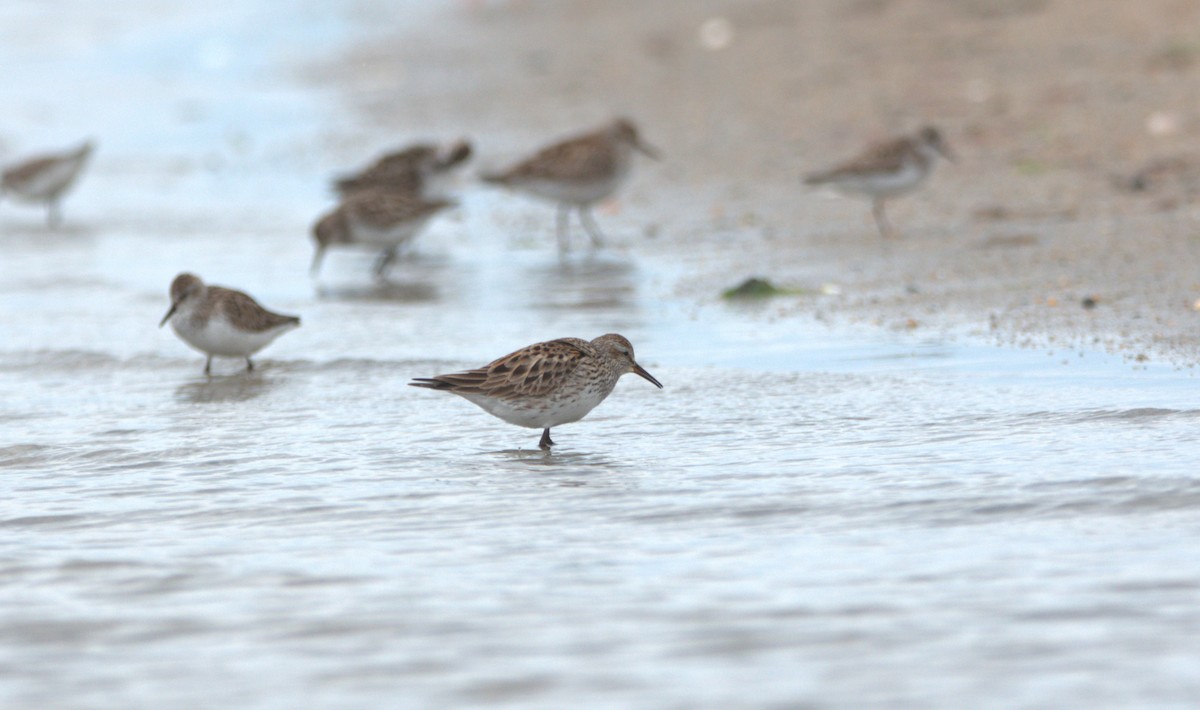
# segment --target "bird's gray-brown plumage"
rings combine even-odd
[[[463,397],[503,420],[520,426],[544,429],[539,447],[548,450],[554,443],[550,438],[550,427],[580,420],[610,394],[621,375],[633,372],[661,388],[661,384],[635,361],[632,344],[619,334],[607,334],[590,341],[574,338],[564,338],[533,344],[498,359],[480,368],[428,378],[415,378],[409,385],[454,393]]]
[[[326,249],[336,246],[359,246],[381,249],[381,254],[375,265],[376,276],[382,276],[395,258],[400,247],[412,240],[430,218],[439,212],[456,204],[453,200],[438,198],[427,198],[416,192],[390,189],[372,189],[352,193],[334,209],[320,218],[313,228],[313,235],[316,245],[311,271],[314,275],[319,271]]]
[[[871,147],[853,159],[827,170],[813,173],[805,177],[804,182],[810,185],[829,185],[845,193],[868,196],[872,201],[873,216],[882,235],[887,238],[895,234],[885,212],[885,200],[914,190],[929,176],[938,156],[950,158],[951,153],[940,132],[930,125],[912,135],[894,139]]]
[[[618,119],[600,129],[566,139],[541,149],[530,157],[501,172],[482,175],[483,180],[554,202],[558,208],[556,232],[560,250],[564,251],[569,247],[567,231],[570,211],[577,211],[595,246],[603,245],[603,236],[591,213],[592,205],[611,196],[624,182],[632,166],[632,154],[635,150],[653,158],[659,157],[657,151],[642,141],[634,124],[626,119]]]
[[[244,292],[219,286],[206,285],[197,275],[185,272],[176,276],[170,287],[171,306],[160,323],[160,327],[170,322],[175,333],[188,344],[207,355],[205,373],[210,374],[213,355],[245,358],[248,370],[253,370],[251,355],[265,347],[280,335],[300,325],[300,318],[269,311]]]
[[[449,172],[467,161],[472,154],[472,145],[464,140],[444,149],[434,144],[419,143],[383,156],[361,171],[335,179],[334,186],[339,195],[344,198],[363,190],[384,189],[417,193],[424,193],[429,180]]]
[[[88,141],[74,149],[61,153],[33,157],[3,170],[0,174],[0,195],[9,194],[26,202],[44,202],[47,207],[47,223],[52,228],[61,223],[61,199],[78,178],[94,149],[94,142]]]

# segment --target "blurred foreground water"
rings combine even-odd
[[[557,259],[547,209],[543,234],[511,235],[491,217],[505,196],[470,189],[459,216],[435,222],[386,284],[370,280],[370,255],[337,254],[318,283],[307,278],[309,224],[329,203],[322,138],[337,130],[337,102],[290,78],[307,42],[336,47],[357,31],[344,5],[311,3],[280,17],[259,1],[213,9],[144,2],[129,15],[84,2],[62,3],[72,22],[31,1],[0,9],[0,63],[25,68],[0,88],[10,112],[4,156],[97,136],[98,160],[65,205],[66,229],[47,232],[40,211],[0,202],[0,531],[0,705],[7,707],[391,707],[508,703],[546,706],[847,706],[936,707],[1188,706],[1200,700],[1199,430],[1193,375],[1164,368],[1137,369],[1105,356],[1014,351],[770,318],[770,310],[673,298],[675,266],[638,256],[636,237],[617,235],[627,248]],[[536,449],[538,432],[505,425],[462,400],[405,387],[410,378],[476,365],[540,339],[623,332],[665,391],[630,377],[588,419],[554,431],[560,447],[549,457]],[[249,292],[270,308],[303,316],[304,326],[264,351],[253,374],[224,359],[204,378],[203,357],[157,326],[171,277],[182,269]]]

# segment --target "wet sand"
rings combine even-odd
[[[1195,143],[1200,130],[1200,39],[1185,30],[1200,23],[1200,5],[1172,0],[1137,3],[993,0],[678,2],[461,2],[423,11],[440,13],[443,32],[407,33],[403,15],[370,5],[361,10],[376,38],[310,69],[311,78],[336,90],[362,124],[339,134],[331,151],[353,164],[380,148],[416,136],[474,136],[482,166],[500,164],[550,139],[622,114],[634,117],[667,157],[660,165],[644,161],[631,184],[598,217],[622,249],[680,263],[683,294],[708,302],[743,278],[757,275],[808,294],[771,304],[779,314],[950,336],[966,334],[1002,344],[1117,352],[1135,361],[1160,360],[1189,366],[1197,353],[1200,287],[1200,182]],[[942,127],[959,158],[938,168],[923,190],[888,206],[900,238],[885,243],[876,233],[867,203],[801,186],[800,175],[850,157],[869,143],[928,123]],[[552,248],[552,210],[515,198],[496,218]],[[1175,159],[1142,191],[1119,189],[1115,182],[1160,159]]]

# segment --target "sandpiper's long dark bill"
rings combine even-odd
[[[186,344],[207,355],[205,373],[210,375],[213,356],[245,358],[248,370],[254,369],[250,356],[264,348],[281,335],[299,326],[299,317],[277,314],[265,309],[251,297],[243,292],[218,286],[208,286],[198,277],[189,273],[181,273],[173,281],[170,288],[171,305],[159,325],[170,323],[174,331]]]
[[[888,239],[895,233],[885,214],[885,200],[905,194],[918,188],[930,175],[938,157],[953,161],[953,154],[938,129],[928,125],[916,133],[873,146],[857,157],[833,168],[806,176],[805,183],[812,185],[828,185],[844,193],[865,196],[872,200],[873,216],[881,235]]]
[[[570,211],[576,210],[595,247],[602,245],[604,238],[591,213],[592,206],[614,194],[626,180],[632,168],[634,150],[654,159],[659,159],[660,153],[644,141],[632,121],[621,118],[598,130],[566,139],[541,149],[532,156],[501,172],[483,175],[483,180],[553,202],[558,205],[557,235],[560,251],[570,247],[567,234]]]
[[[544,429],[539,445],[545,451],[555,444],[550,437],[550,429],[555,426],[580,420],[609,396],[621,375],[633,373],[662,389],[662,384],[635,361],[632,344],[619,334],[606,334],[589,342],[578,338],[564,338],[530,345],[476,369],[428,378],[415,378],[409,385],[454,393],[474,403],[489,413],[505,421],[522,427]]]

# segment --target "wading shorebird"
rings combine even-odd
[[[248,372],[254,369],[250,356],[264,348],[281,335],[299,326],[299,317],[283,315],[266,310],[251,297],[243,292],[218,286],[208,286],[198,277],[189,273],[181,273],[173,281],[170,288],[171,306],[160,323],[160,328],[169,321],[175,333],[186,343],[207,356],[204,373],[211,374],[212,356],[245,358]]]
[[[663,385],[636,362],[632,345],[624,336],[607,333],[589,342],[578,338],[564,338],[530,345],[476,369],[428,378],[415,378],[409,385],[454,393],[470,401],[496,417],[515,425],[544,430],[538,446],[547,452],[554,444],[549,434],[552,427],[581,420],[609,395],[622,375],[633,372],[661,389]]]
[[[869,197],[872,202],[872,215],[883,238],[890,238],[895,234],[885,214],[885,200],[911,192],[921,185],[930,174],[938,156],[953,160],[953,155],[937,128],[927,126],[913,135],[892,140],[872,147],[854,159],[828,170],[808,175],[803,181],[810,185],[828,185],[844,193]]]
[[[47,207],[47,225],[53,228],[61,223],[61,199],[78,178],[95,147],[94,142],[89,140],[72,150],[61,153],[38,156],[24,161],[5,169],[0,176],[0,196],[11,195],[20,201],[45,203]]]
[[[385,189],[411,192],[418,194],[435,194],[439,191],[437,184],[469,159],[473,152],[471,144],[464,139],[445,148],[432,144],[418,143],[401,150],[386,154],[361,171],[335,179],[334,187],[340,197],[345,198],[362,190]]]
[[[374,268],[376,277],[383,277],[387,269],[395,259],[400,248],[410,242],[433,215],[457,203],[446,199],[422,197],[419,193],[393,189],[372,189],[353,193],[332,211],[322,216],[313,227],[313,238],[317,244],[310,272],[314,277],[318,274],[326,249],[333,247],[361,247],[382,250]]]
[[[483,181],[500,185],[556,203],[558,208],[556,231],[560,252],[569,249],[569,218],[571,210],[577,211],[595,246],[602,246],[604,238],[591,213],[592,205],[610,197],[626,180],[631,169],[635,150],[655,159],[659,158],[659,152],[641,140],[634,124],[626,119],[618,119],[599,130],[567,139],[542,149],[529,158],[502,172],[482,175]]]

